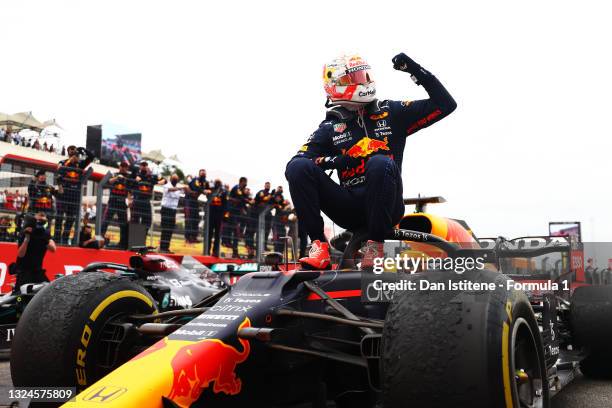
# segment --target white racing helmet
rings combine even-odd
[[[324,65],[323,76],[324,88],[330,104],[335,105],[360,106],[371,102],[375,99],[376,93],[375,84],[371,76],[371,69],[365,60],[358,55],[348,55],[339,57]]]

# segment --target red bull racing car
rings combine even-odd
[[[500,239],[480,243],[463,222],[420,212],[406,216],[384,245],[394,256],[410,255],[414,259],[441,259],[454,265],[450,270],[442,265],[432,270],[391,263],[381,272],[359,270],[357,251],[365,236],[357,232],[342,246],[344,256],[335,269],[326,271],[280,270],[245,274],[233,286],[220,286],[190,308],[160,311],[155,297],[124,275],[90,272],[64,277],[51,283],[30,302],[17,328],[10,369],[15,386],[75,386],[79,392],[65,407],[209,407],[282,406],[307,403],[314,407],[367,407],[549,407],[551,397],[573,378],[579,367],[586,376],[612,376],[612,354],[606,342],[612,337],[612,286],[584,286],[570,293],[573,272],[569,261],[570,243],[555,241],[536,246]],[[555,254],[560,258],[553,272],[521,267],[511,259],[528,259]],[[485,268],[466,265],[465,259],[480,259]],[[547,280],[549,288],[534,284]],[[427,199],[419,199],[421,212]]]

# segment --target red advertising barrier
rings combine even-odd
[[[55,253],[48,251],[43,263],[43,267],[49,280],[55,279],[58,274],[68,275],[78,273],[84,267],[93,262],[110,262],[127,264],[130,257],[135,254],[134,252],[118,250],[102,250],[78,248],[74,247],[58,247]],[[15,276],[8,275],[8,266],[16,260],[18,247],[16,243],[0,243],[0,293],[5,293],[10,292],[15,281]],[[215,263],[242,263],[246,261],[242,260],[218,258],[209,256],[193,256],[193,258],[206,265],[211,265]],[[183,255],[166,255],[181,264]]]

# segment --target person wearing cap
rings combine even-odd
[[[161,252],[170,253],[170,245],[173,233],[176,223],[176,214],[179,201],[182,196],[184,196],[184,191],[189,187],[185,186],[178,186],[179,178],[177,174],[173,173],[170,178],[170,182],[163,185],[163,194],[161,204],[161,227],[160,250]]]
[[[212,250],[212,255],[218,257],[220,252],[220,239],[221,227],[224,215],[227,209],[227,191],[222,184],[221,179],[215,179],[210,198],[210,207],[209,205],[210,216],[208,221],[209,235],[208,242],[209,254]],[[214,246],[213,243],[213,236],[214,238]]]
[[[43,170],[38,170],[35,176],[30,182],[28,186],[28,193],[29,201],[28,212],[31,213],[44,212],[49,220],[53,212],[53,205],[54,195],[58,193],[55,188],[46,182],[46,172]]]
[[[287,236],[287,232],[286,227],[288,223],[288,216],[290,212],[290,208],[287,201],[284,197],[282,186],[279,186],[272,194],[273,199],[274,215],[272,223],[273,240],[274,252],[282,252],[284,248],[285,244],[283,237]]]
[[[93,230],[87,219],[84,219],[82,227],[80,231],[79,238],[79,247],[83,248],[94,249],[102,249],[105,245],[105,241],[103,238],[99,237],[93,235]]]
[[[159,180],[159,178],[155,177],[149,167],[147,162],[143,160],[139,164],[139,168],[133,175],[134,183],[134,187],[132,191],[133,201],[132,199],[130,221],[132,223],[138,223],[146,227],[146,233],[148,233],[152,220],[152,215],[151,200],[153,196],[153,190],[154,186]]]
[[[198,177],[194,177],[188,184],[188,188],[186,190],[184,212],[185,210],[185,238],[188,243],[195,243],[199,242],[198,239],[199,209],[199,204],[198,199],[201,194],[210,194],[210,187],[206,177],[206,169],[199,169]]]
[[[123,160],[120,164],[119,171],[114,176],[109,179],[108,184],[110,191],[109,199],[103,214],[103,220],[101,228],[101,235],[105,237],[109,225],[116,218],[120,231],[120,236],[119,247],[123,249],[127,249],[127,200],[129,191],[132,186],[133,182],[130,176],[129,169],[129,163]]]
[[[271,186],[270,182],[265,182],[263,190],[258,191],[255,197],[255,203],[256,213],[258,217],[263,212],[271,205],[272,199],[272,194],[270,190]],[[267,251],[268,243],[268,239],[270,234],[272,221],[272,216],[271,211],[268,211],[265,217],[264,237],[263,242],[264,247],[263,249]]]
[[[48,221],[45,213],[39,211],[33,215],[29,214],[24,217],[23,228],[18,236],[17,245],[18,249],[16,262],[9,267],[13,269],[17,276],[14,292],[18,293],[23,285],[31,283],[39,283],[48,281],[43,268],[43,261],[48,250],[55,253],[56,248],[55,244],[51,237],[48,227]]]
[[[67,152],[69,158],[59,162],[56,178],[58,186],[58,192],[56,200],[56,216],[54,236],[54,240],[58,243],[63,244],[67,244],[69,239],[72,227],[77,217],[81,195],[84,170],[93,160],[95,156],[89,151],[81,147],[69,146]],[[80,158],[82,154],[86,158]]]
[[[226,221],[224,227],[224,233],[227,232],[226,237],[227,242],[232,249],[232,258],[239,258],[238,244],[241,233],[241,225],[244,219],[244,215],[246,212],[246,205],[249,200],[245,194],[245,190],[247,187],[248,181],[246,177],[240,177],[238,184],[231,189],[228,195],[228,208],[229,216]]]

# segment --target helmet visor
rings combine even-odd
[[[366,65],[356,67],[348,69],[346,74],[340,77],[339,77],[337,81],[338,85],[355,85],[364,84],[368,83],[372,81],[369,71],[370,71],[370,67]]]

